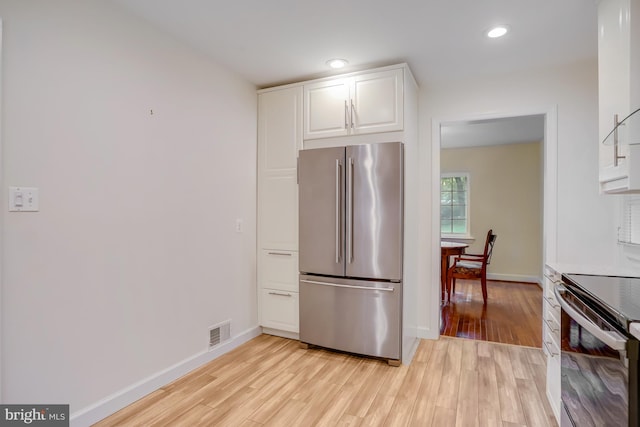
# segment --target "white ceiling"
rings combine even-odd
[[[539,142],[544,139],[545,120],[544,115],[531,115],[516,117],[449,123],[441,125],[441,148],[458,148],[476,146],[500,145],[505,144]]]
[[[485,75],[556,66],[597,57],[597,0],[326,0],[313,2],[296,0],[111,0],[211,57],[216,62],[239,74],[260,88],[338,73],[330,71],[324,62],[331,58],[347,58],[350,65],[341,72],[403,62],[408,63],[419,85],[427,87],[448,81],[467,79]],[[539,141],[544,128],[542,116],[516,119],[450,124],[443,129],[443,147],[465,146],[482,144]],[[512,31],[504,38],[491,40],[484,36],[485,30],[496,24],[508,24]]]
[[[349,59],[351,68],[340,72],[407,61],[420,86],[433,85],[446,80],[461,79],[491,73],[503,73],[525,69],[545,67],[597,57],[596,0],[326,0],[313,2],[296,0],[112,0],[209,55],[217,62],[238,73],[259,87],[273,86],[280,83],[298,81],[329,73],[325,61],[335,57]],[[484,30],[496,24],[508,24],[513,31],[502,39],[491,40],[484,37]]]

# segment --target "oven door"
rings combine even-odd
[[[611,426],[615,427],[637,425],[637,421],[631,422],[629,415],[629,362],[627,358],[627,338],[618,331],[581,299],[564,286],[555,287],[556,297],[562,308],[561,317],[561,394],[562,406],[561,427]]]

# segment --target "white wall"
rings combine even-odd
[[[597,65],[595,60],[565,66],[557,69],[535,70],[514,74],[430,86],[428,82],[421,82],[421,171],[422,199],[421,210],[425,224],[431,224],[432,219],[433,178],[439,177],[439,147],[432,147],[432,121],[444,121],[476,116],[512,115],[525,112],[538,113],[557,109],[557,199],[549,201],[557,207],[554,211],[557,222],[556,246],[547,249],[547,261],[577,264],[613,264],[615,255],[614,200],[598,194],[598,152]],[[432,227],[425,226],[421,244],[421,255],[424,260],[422,274],[425,285],[421,290],[420,301],[423,307],[420,327],[422,336],[435,338],[438,334],[438,319],[439,291],[438,274],[439,250],[436,245],[439,238]],[[547,235],[548,243],[554,240]]]
[[[106,1],[2,0],[0,14],[4,24],[3,55],[2,178],[5,185],[32,186],[40,188],[40,213],[7,213],[6,191],[3,187],[2,394],[5,403],[70,403],[73,414],[180,362],[207,352],[209,326],[230,318],[234,337],[257,326],[255,276],[256,88]],[[245,233],[234,233],[236,217],[244,220]]]

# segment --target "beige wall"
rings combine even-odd
[[[492,229],[498,236],[488,273],[495,279],[512,280],[534,280],[539,277],[542,267],[542,143],[532,143],[453,149],[443,149],[441,153],[441,173],[465,172],[470,174],[470,215],[471,235],[476,239],[467,252],[474,253],[482,253],[487,230]]]

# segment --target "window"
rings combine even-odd
[[[443,174],[441,177],[441,235],[444,237],[454,237],[469,236],[469,174],[457,173],[455,174]]]

